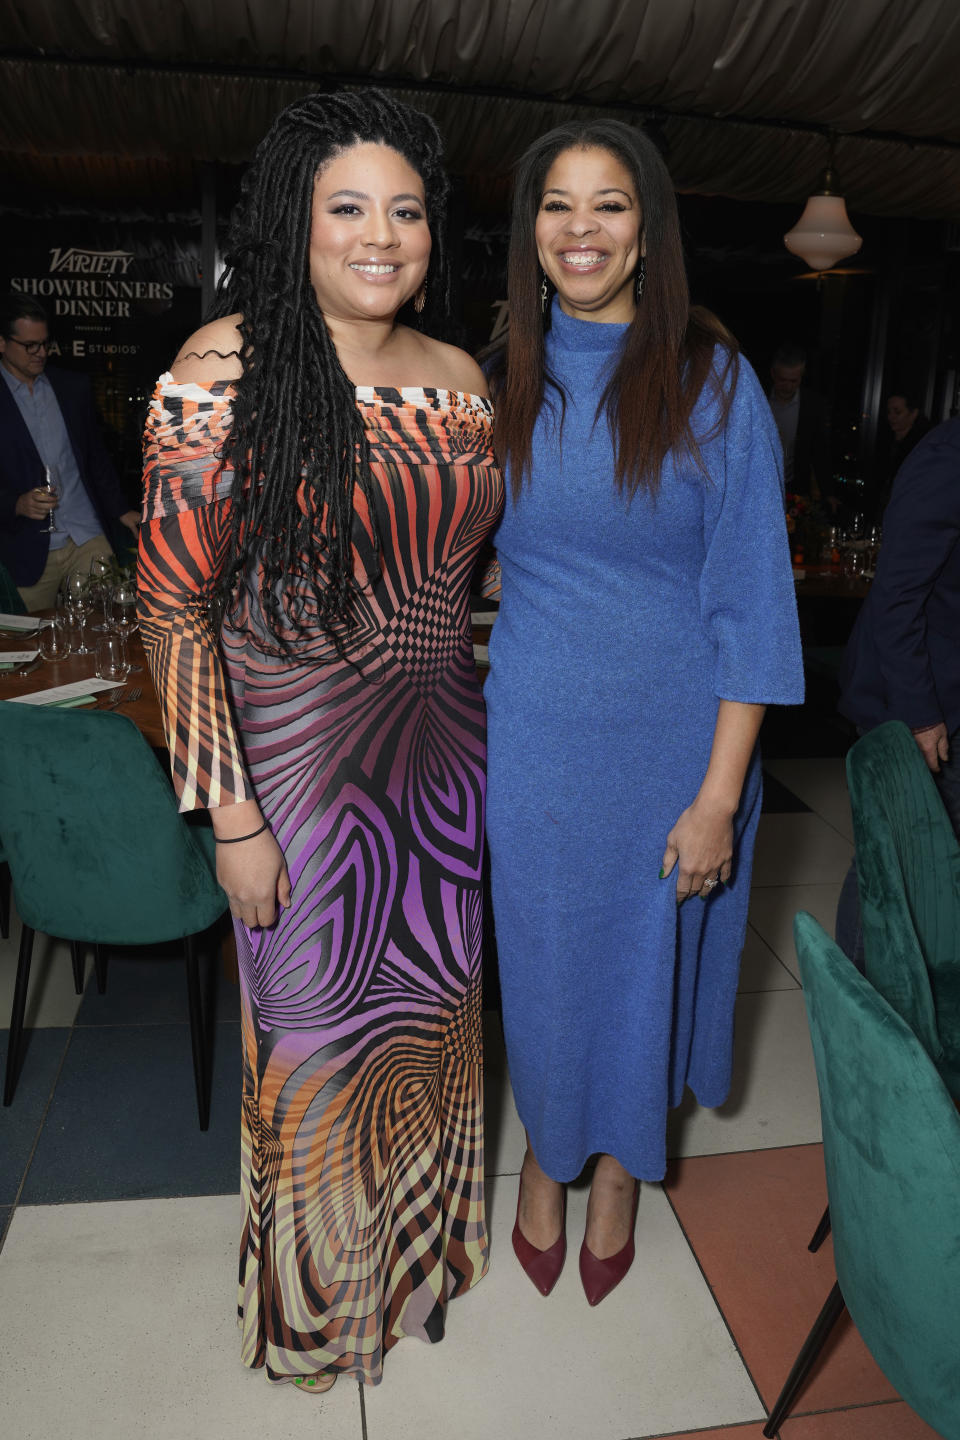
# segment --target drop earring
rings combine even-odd
[[[541,313],[545,314],[546,309],[549,296],[549,291],[547,279],[543,272],[540,293]]]
[[[640,256],[639,266],[636,278],[636,299],[638,303],[642,298],[644,291],[646,270],[645,261],[645,257]]]
[[[425,306],[427,291],[427,282],[424,280],[415,297],[414,302],[414,309],[417,314],[422,314]]]

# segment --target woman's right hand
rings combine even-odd
[[[260,833],[233,843],[218,843],[217,848],[217,879],[229,899],[231,913],[249,928],[260,928],[271,925],[276,919],[278,904],[285,909],[290,903],[290,881],[282,851],[269,830],[265,829]],[[214,825],[225,839],[227,828],[239,834],[247,834],[258,829],[263,822],[255,809],[252,821],[243,816],[246,829],[242,829],[235,823],[240,817],[240,806],[231,807],[230,825]]]

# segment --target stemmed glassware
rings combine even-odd
[[[68,605],[79,628],[80,643],[73,649],[76,655],[88,655],[94,652],[86,644],[85,630],[86,620],[92,607],[92,598],[89,586],[89,578],[80,574],[73,574],[68,577],[66,588]]]
[[[137,596],[135,586],[125,582],[116,586],[112,592],[113,612],[113,625],[122,637],[129,672],[134,673],[141,671],[143,667],[131,664],[127,642],[129,636],[135,632],[138,627],[137,608]]]
[[[90,564],[90,577],[97,589],[101,603],[102,611],[102,621],[93,627],[94,633],[109,633],[113,628],[108,608],[110,601],[110,592],[109,579],[111,568],[109,560],[105,555],[98,555],[93,558]]]
[[[44,466],[44,480],[37,488],[44,491],[55,501],[59,501],[59,477],[55,467]],[[47,515],[45,524],[41,524],[41,532],[50,535],[58,533],[55,519],[56,503],[50,510]]]

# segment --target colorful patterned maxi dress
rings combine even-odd
[[[485,399],[445,391],[357,389],[367,428],[382,551],[377,578],[367,509],[358,489],[355,502],[354,569],[362,588],[361,619],[343,659],[319,630],[299,643],[295,661],[271,653],[252,586],[240,616],[214,640],[205,605],[228,542],[231,474],[218,471],[217,448],[230,422],[231,386],[176,384],[168,374],[158,384],[148,417],[140,580],[142,634],[163,707],[174,780],[183,809],[220,806],[255,795],[288,862],[293,902],[268,931],[237,929],[243,1032],[242,1231],[239,1304],[243,1362],[278,1380],[331,1367],[376,1384],[385,1352],[406,1333],[434,1342],[443,1336],[446,1299],[476,1284],[488,1265],[483,1192],[480,956],[485,717],[472,656],[468,594],[476,556],[502,509],[502,482],[493,460],[491,411]]]

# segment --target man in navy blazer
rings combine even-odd
[[[895,718],[907,724],[937,781],[955,828],[960,832],[960,612],[960,418],[935,427],[917,445],[898,472],[885,516],[883,541],[874,580],[850,638],[841,675],[841,710],[863,730]]]
[[[88,573],[93,556],[113,553],[105,533],[111,520],[119,520],[136,534],[140,516],[130,508],[103,442],[86,376],[46,367],[50,333],[43,307],[28,297],[14,294],[0,304],[0,560],[8,568],[29,612],[50,606],[62,582],[72,573]],[[56,498],[43,488],[46,470],[50,471],[57,493]],[[48,515],[54,509],[56,532],[47,533]]]
[[[953,826],[960,838],[960,418],[937,426],[918,443],[897,474],[884,518],[883,540],[875,578],[849,640],[841,675],[840,710],[863,731],[894,718],[908,725],[935,780]],[[854,869],[844,886],[837,917],[837,941],[852,959],[860,953],[858,910]]]

